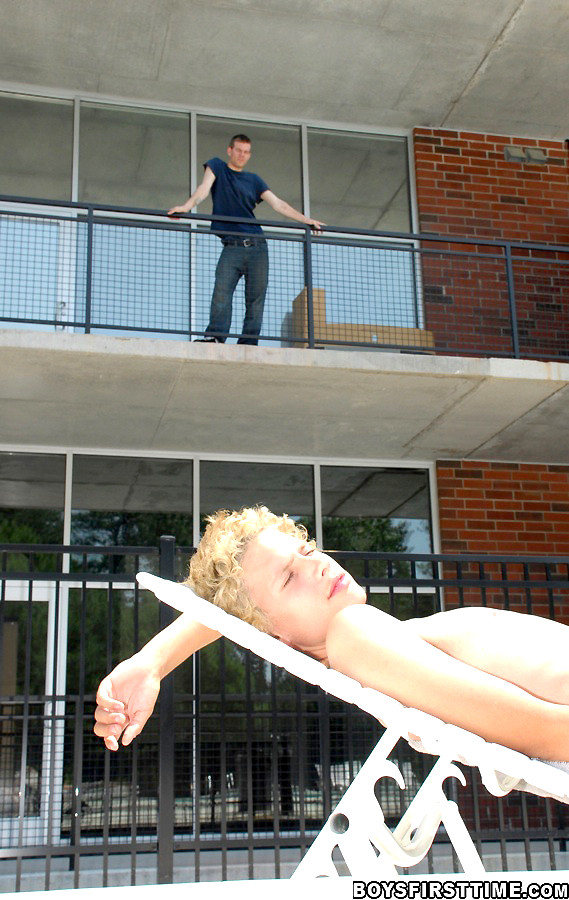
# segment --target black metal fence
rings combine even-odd
[[[169,620],[170,610],[136,585],[134,573],[143,568],[178,580],[186,566],[189,549],[177,549],[172,538],[162,538],[161,548],[93,547],[12,544],[0,546],[0,673],[0,891],[243,878],[288,877],[381,734],[381,726],[363,712],[343,704],[224,640],[206,648],[163,683],[158,709],[135,744],[112,755],[92,733],[95,690],[101,678],[122,659],[132,654]],[[370,602],[402,618],[425,615],[449,605],[486,604],[569,620],[569,558],[557,559],[339,553],[334,555],[366,586]],[[483,858],[490,869],[551,869],[567,867],[565,806],[516,791],[499,801],[482,788],[477,774],[468,770],[466,788],[451,786]],[[396,824],[433,762],[400,743],[396,760],[406,780],[405,791],[384,778],[379,798],[388,822]],[[447,873],[458,867],[442,831],[422,870]]]
[[[569,247],[442,236],[430,234],[393,233],[329,227],[319,236],[295,222],[260,222],[265,228],[269,252],[269,283],[260,338],[263,343],[292,347],[355,347],[413,352],[554,359],[566,359],[569,354],[569,313],[564,298],[569,283]],[[222,242],[210,232],[211,216],[189,215],[172,221],[161,211],[0,197],[0,325],[189,340],[203,335],[208,323],[215,269]],[[239,339],[244,313],[243,284],[235,292],[232,325],[220,338]],[[223,220],[229,237],[239,219]]]

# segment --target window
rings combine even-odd
[[[221,509],[239,509],[244,506],[266,505],[276,515],[285,513],[303,523],[310,533],[314,535],[313,471],[310,465],[222,462],[204,461],[200,467],[201,503],[200,512],[202,517]]]
[[[16,196],[65,201],[71,199],[73,130],[73,101],[44,99],[0,93],[0,117],[2,124],[0,131],[0,171],[2,175],[2,193]]]
[[[73,482],[72,542],[115,545],[157,546],[161,534],[174,534],[179,544],[192,545],[192,461],[119,457],[79,456],[74,459]]]
[[[189,190],[189,114],[136,109],[85,103],[81,105],[79,164],[79,201],[84,202],[97,202],[150,209],[165,210],[187,198]]]
[[[323,531],[324,546],[328,549],[407,552],[412,553],[431,553],[428,475],[427,471],[366,467],[323,466],[321,471]]]
[[[0,495],[2,499],[0,511],[0,543],[59,543],[63,541],[63,521],[65,478],[65,456],[59,455],[20,453],[0,453]]]
[[[411,231],[407,142],[406,137],[362,134],[347,134],[330,130],[308,129],[309,180],[311,203],[311,215],[331,225],[389,231]]]

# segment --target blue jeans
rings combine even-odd
[[[250,246],[228,243],[221,252],[216,269],[215,281],[211,304],[210,319],[205,335],[216,337],[218,341],[224,342],[231,326],[233,293],[241,277],[245,278],[245,304],[246,308],[242,331],[242,335],[237,342],[241,344],[257,344],[261,328],[268,277],[268,251],[266,241],[262,238],[253,238]]]

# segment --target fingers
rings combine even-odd
[[[125,714],[112,712],[97,705],[94,715],[95,720],[94,731],[95,735],[102,738],[107,748],[114,751],[118,750],[118,743],[119,737],[123,746],[129,746],[132,742],[141,732],[149,716],[139,711],[134,714],[131,719]]]
[[[122,742],[123,746],[128,746],[143,729],[150,716],[152,711],[152,707],[146,710],[139,709],[134,712],[130,718],[129,722],[123,733]]]
[[[94,715],[95,721],[94,732],[98,737],[102,737],[107,748],[113,751],[118,750],[118,739],[128,722],[128,718],[124,711],[124,704],[112,697],[112,680],[108,677],[101,682],[97,695],[97,705]]]
[[[114,698],[113,695],[113,685],[111,677],[108,676],[102,680],[99,686],[96,697],[97,706],[113,712],[119,712],[124,711],[125,707],[123,702]]]
[[[111,713],[107,710],[97,707],[95,711],[95,719],[94,732],[96,736],[103,738],[105,745],[108,749],[114,750],[118,750],[118,739],[127,725],[128,721],[126,715]]]
[[[123,727],[127,722],[127,715],[124,713],[112,711],[102,707],[97,706],[95,710],[94,717],[97,723],[108,725],[116,724]]]
[[[141,731],[144,725],[138,722],[135,722],[128,725],[123,734],[122,739],[122,743],[124,747],[128,746]]]
[[[96,736],[103,738],[104,743],[107,748],[112,751],[117,751],[119,747],[118,739],[122,736],[122,745],[127,747],[140,732],[144,726],[137,722],[129,724],[126,716],[117,717],[108,713],[108,711],[97,708],[95,712],[95,716],[96,722],[93,730]]]

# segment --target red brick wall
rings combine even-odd
[[[569,555],[569,467],[565,466],[487,462],[462,461],[438,461],[437,469],[440,515],[441,547],[443,553],[463,552],[514,555]]]
[[[417,128],[414,137],[419,230],[424,233],[485,239],[569,245],[569,176],[568,151],[563,142]],[[512,355],[513,347],[506,269],[503,259],[490,259],[491,252],[472,241],[472,245],[422,245],[454,252],[422,256],[423,291],[426,328],[434,333],[437,350],[453,353],[480,353],[486,355]],[[520,250],[514,252],[514,280],[521,355],[533,358],[558,358],[569,354],[569,265],[569,256],[554,250],[529,254]],[[545,165],[505,161],[503,149],[506,145],[542,149],[550,161]],[[536,261],[535,256],[545,257],[545,263]]]
[[[463,461],[441,461],[437,463],[437,482],[439,496],[441,551],[448,554],[463,553],[483,555],[556,557],[569,555],[569,467],[565,466]],[[507,604],[524,612],[530,598],[533,612],[546,616],[550,615],[550,604],[554,604],[556,618],[569,622],[569,594],[554,581],[558,577],[567,579],[567,565],[553,566],[547,576],[541,564],[531,565],[525,572],[522,564],[509,564],[506,571],[500,564],[484,563],[484,578],[493,580],[493,584],[482,587],[477,585],[463,587],[462,592],[446,590],[445,601],[450,607],[458,604],[477,605],[484,603],[501,607]],[[477,580],[480,572],[478,563],[463,565],[462,578]],[[529,595],[523,584],[514,583],[529,576],[532,581],[540,581],[543,585],[534,584]],[[454,565],[445,567],[447,577],[455,577]]]
[[[414,133],[416,180],[420,231],[484,238],[569,244],[569,183],[568,152],[563,141],[551,141],[450,131],[418,127]],[[504,160],[504,146],[542,149],[550,161],[547,165],[513,162]]]

